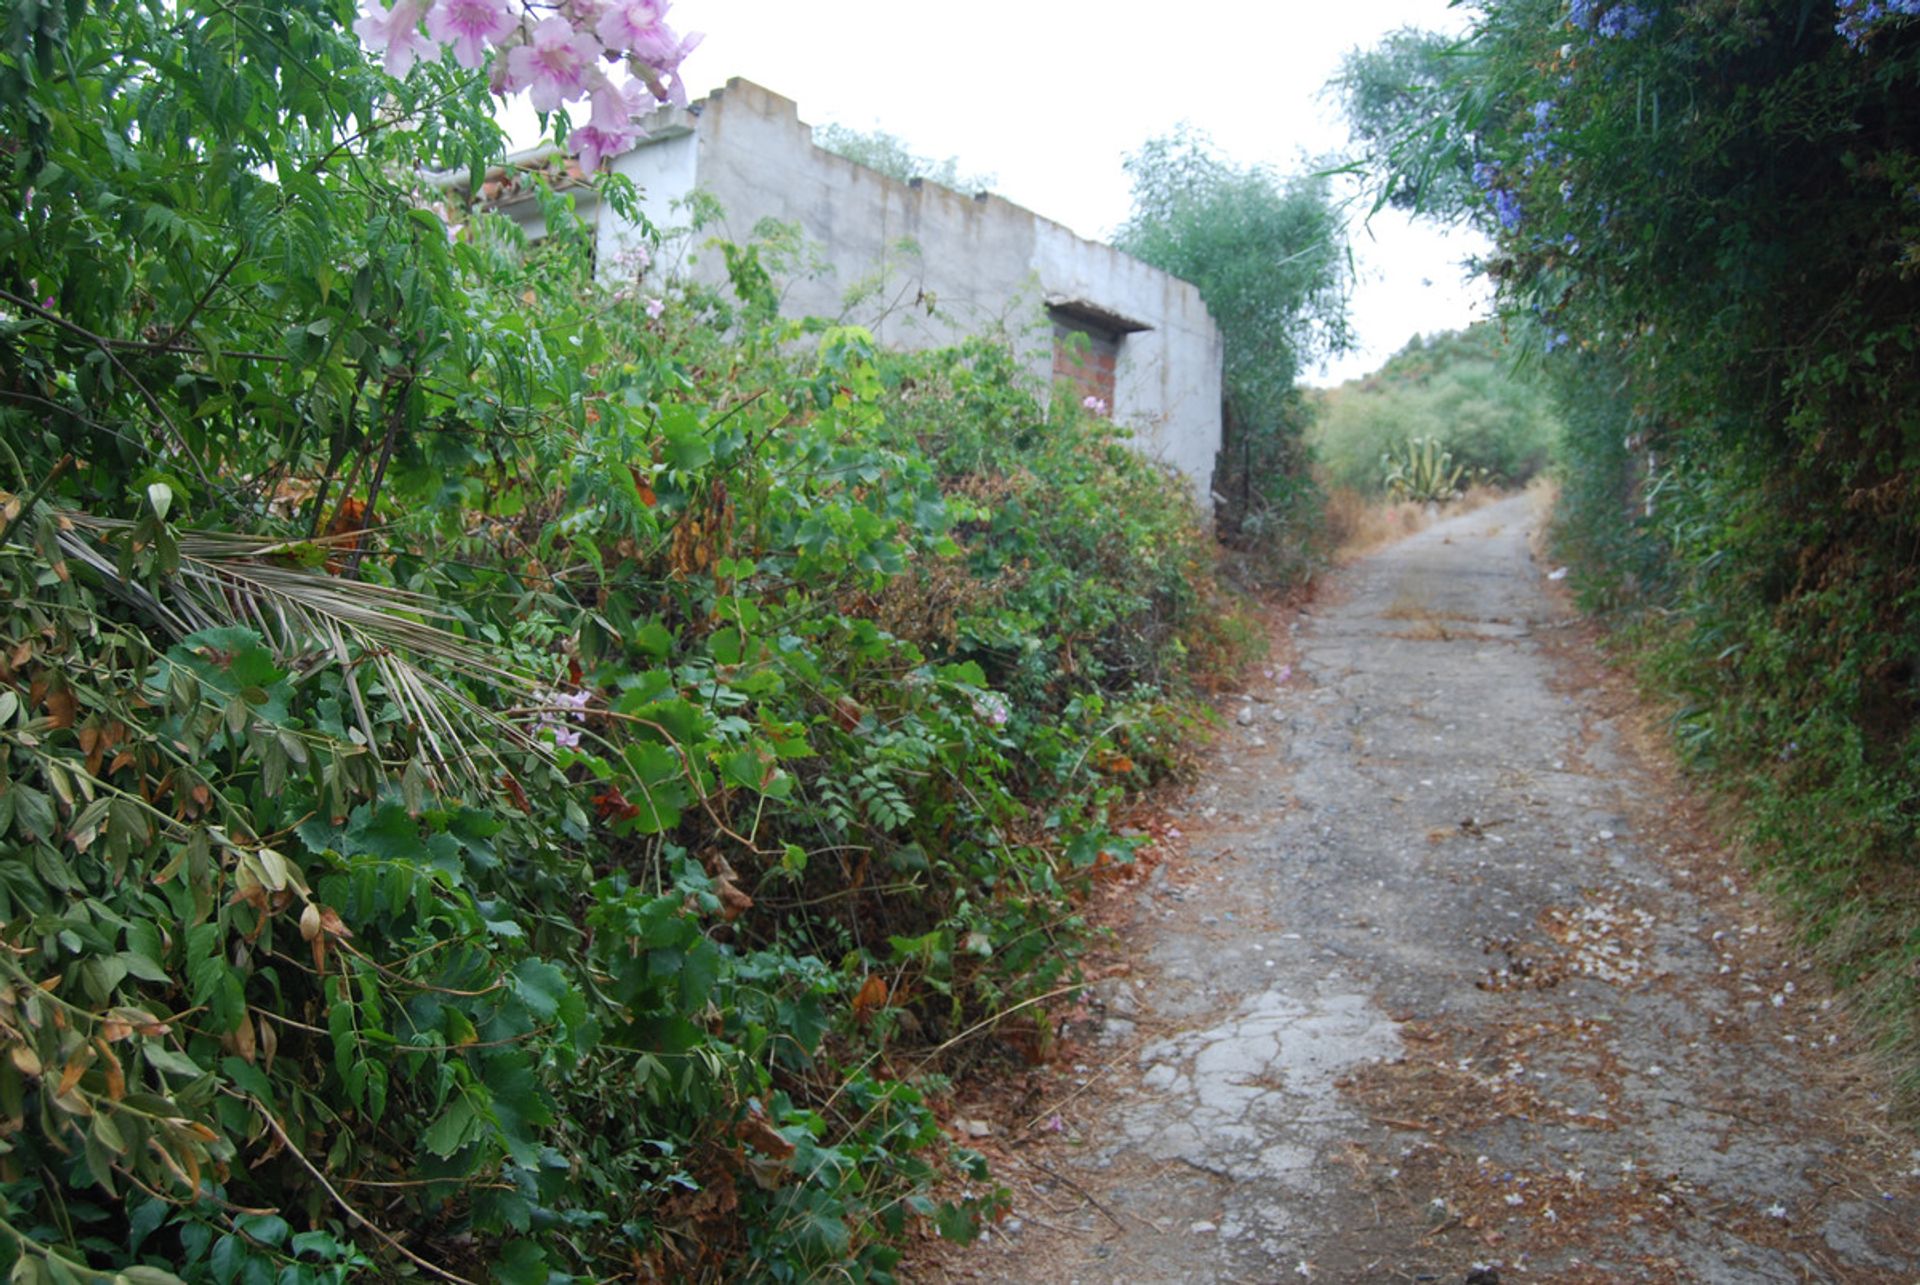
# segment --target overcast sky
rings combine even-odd
[[[696,97],[738,75],[795,100],[805,122],[887,130],[924,156],[958,156],[963,171],[997,174],[997,193],[1092,238],[1106,239],[1130,210],[1124,158],[1146,140],[1189,121],[1240,164],[1267,163],[1292,173],[1340,150],[1347,138],[1335,104],[1321,93],[1345,54],[1405,25],[1459,31],[1464,19],[1443,0],[1357,0],[1256,4],[1241,0],[1080,0],[985,0],[939,5],[903,0],[678,0],[669,17],[679,29],[704,31],[707,40],[684,68]],[[1435,231],[1384,211],[1352,236],[1360,276],[1353,307],[1362,348],[1314,380],[1328,383],[1372,370],[1412,335],[1462,326],[1485,311],[1485,289],[1464,279],[1459,263],[1482,247],[1477,237]]]

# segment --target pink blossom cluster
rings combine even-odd
[[[982,691],[972,698],[973,711],[977,717],[990,726],[997,728],[1005,725],[1011,714],[1011,704],[1003,694],[992,691]]]
[[[583,691],[569,693],[557,690],[545,690],[535,693],[534,698],[540,710],[540,717],[536,730],[550,734],[555,745],[561,748],[578,748],[581,738],[581,732],[556,718],[557,713],[565,711],[564,717],[577,723],[584,721],[584,711],[590,700],[590,693]]]
[[[700,34],[678,35],[665,21],[671,0],[404,0],[364,0],[365,8],[353,28],[368,48],[381,54],[386,72],[397,78],[407,76],[417,59],[437,57],[449,47],[460,66],[477,69],[491,62],[490,87],[504,97],[525,91],[538,112],[551,112],[568,103],[589,102],[589,120],[572,127],[565,141],[588,173],[599,169],[606,159],[631,147],[641,134],[637,118],[657,102],[686,103],[679,65],[701,40]],[[628,76],[617,80],[612,73],[624,64]]]
[[[1095,395],[1087,395],[1082,402],[1083,409],[1097,416],[1105,416],[1109,410],[1109,405],[1105,400]]]

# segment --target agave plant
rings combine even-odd
[[[1390,449],[1382,454],[1383,484],[1392,498],[1423,503],[1439,503],[1458,498],[1461,494],[1460,483],[1465,473],[1464,466],[1454,464],[1452,455],[1433,437],[1416,437],[1408,440],[1397,451]]]

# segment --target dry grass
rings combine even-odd
[[[1336,562],[1344,563],[1419,532],[1435,522],[1507,498],[1508,492],[1475,484],[1462,498],[1445,504],[1432,505],[1367,496],[1349,488],[1333,488],[1328,493],[1325,509],[1326,534]]]

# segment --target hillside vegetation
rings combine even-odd
[[[1501,342],[1497,326],[1483,323],[1464,331],[1414,338],[1375,373],[1321,393],[1308,439],[1331,485],[1375,495],[1386,489],[1387,457],[1404,455],[1408,442],[1434,441],[1462,472],[1462,481],[1509,487],[1524,484],[1547,467],[1560,437],[1559,413],[1537,370],[1516,371],[1516,349]]]

